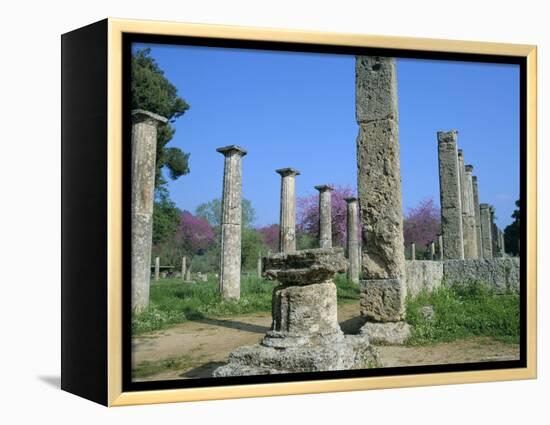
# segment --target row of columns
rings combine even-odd
[[[497,256],[504,255],[504,244],[500,250],[499,233],[502,233],[494,223],[494,209],[488,204],[479,202],[478,181],[477,176],[473,175],[473,165],[465,164],[463,151],[457,148],[457,130],[451,130],[450,132],[437,132],[439,169],[441,216],[441,222],[443,259],[489,259]]]

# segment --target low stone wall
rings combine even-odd
[[[445,262],[437,261],[424,261],[417,260],[415,261],[406,261],[405,267],[407,290],[408,295],[415,296],[419,293],[424,290],[431,292],[442,284],[444,270],[443,263]]]
[[[449,260],[444,262],[444,279],[445,285],[453,285],[466,283],[474,281],[481,282],[488,284],[498,292],[504,292],[508,290],[519,291],[520,273],[519,258],[515,257],[507,257],[503,258],[496,258],[488,260],[468,260],[464,261],[456,260]]]
[[[430,292],[444,284],[448,286],[457,285],[473,282],[482,282],[493,288],[498,292],[504,292],[508,290],[519,291],[520,274],[519,267],[519,257],[506,257],[487,260],[457,260],[435,261],[406,261],[405,265],[407,290],[409,295],[414,296],[424,290]]]

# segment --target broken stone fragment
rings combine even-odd
[[[284,285],[308,285],[330,281],[336,273],[347,271],[348,264],[342,248],[319,248],[298,251],[287,253],[277,253],[264,258],[263,272],[263,276],[269,279],[277,280]]]

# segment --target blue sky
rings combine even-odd
[[[170,195],[179,208],[192,211],[200,204],[222,196],[223,156],[215,151],[218,147],[235,144],[249,150],[243,161],[243,196],[251,201],[257,213],[257,226],[278,222],[280,178],[275,169],[291,166],[300,170],[296,185],[298,197],[317,193],[313,186],[327,183],[350,186],[355,190],[357,185],[355,141],[358,129],[354,109],[354,56],[161,45],[147,45],[168,79],[178,88],[178,92],[192,107],[175,122],[176,134],[170,144],[190,153],[190,173],[169,184]],[[436,131],[458,129],[458,146],[464,150],[465,163],[474,165],[474,175],[478,176],[480,201],[495,205],[498,225],[503,228],[510,223],[515,201],[519,196],[519,66],[511,65],[408,59],[397,59],[403,208],[405,212],[426,198],[432,198],[439,206],[439,188]]]

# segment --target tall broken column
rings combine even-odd
[[[332,248],[332,220],[331,216],[332,212],[331,205],[331,193],[333,189],[330,185],[320,185],[315,187],[319,192],[319,248]]]
[[[279,236],[279,251],[287,253],[296,251],[296,205],[295,182],[295,177],[301,173],[297,170],[292,168],[282,168],[275,171],[281,175],[280,215]]]
[[[482,239],[481,226],[479,202],[479,197],[477,176],[472,176],[472,189],[473,195],[474,209],[476,229],[476,242],[478,257],[476,258],[482,259],[483,257]]]
[[[444,257],[443,256],[443,238],[441,234],[439,234],[438,237],[438,244],[439,254],[438,258],[441,262],[442,261]]]
[[[241,259],[241,231],[242,209],[242,157],[248,152],[240,147],[235,145],[225,146],[216,150],[224,155],[224,169],[221,216],[221,240],[219,290],[224,299],[240,299]]]
[[[396,338],[395,342],[404,342],[409,333],[408,325],[404,324],[406,288],[404,280],[405,269],[399,147],[398,128],[397,81],[395,58],[374,56],[357,56],[356,61],[356,119],[359,125],[359,133],[357,139],[358,187],[362,232],[362,273],[365,279],[361,281],[361,314],[369,320],[382,323],[367,322],[363,330],[368,334],[376,334],[379,329],[387,330],[386,334],[393,334]]]
[[[476,218],[474,206],[474,193],[472,177],[472,173],[474,169],[474,166],[469,164],[464,166],[464,197],[466,202],[465,206],[466,214],[466,230],[467,228],[466,237],[468,243],[464,245],[464,257],[473,260],[479,258],[477,250],[477,237]]]
[[[347,204],[347,246],[349,266],[348,271],[348,279],[355,283],[359,283],[360,267],[360,262],[359,258],[360,254],[358,236],[358,200],[354,197],[349,197],[344,199]]]
[[[157,130],[158,125],[166,123],[168,119],[153,113],[142,110],[133,110],[132,114],[131,163],[131,267],[132,310],[139,311],[147,307],[149,303],[149,292],[151,276],[151,256],[152,240],[154,193],[156,162]]]
[[[480,206],[480,216],[482,237],[483,259],[489,259],[493,258],[492,241],[492,227],[491,218],[490,205],[483,202]]]
[[[464,259],[463,233],[462,224],[462,209],[459,168],[457,149],[457,130],[452,130],[448,132],[437,132],[438,144],[439,176],[440,186],[441,222],[443,241],[443,251],[444,259]]]

